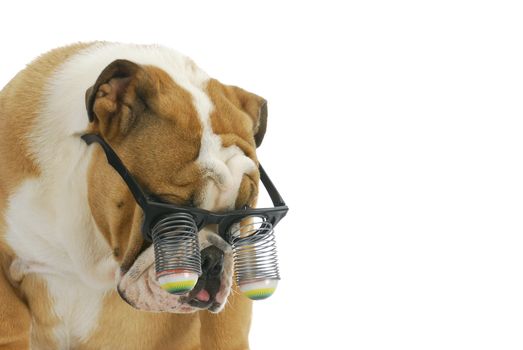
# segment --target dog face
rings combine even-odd
[[[184,206],[192,206],[215,211],[228,211],[247,205],[254,206],[257,197],[259,176],[255,150],[263,138],[266,122],[266,103],[262,98],[236,87],[226,86],[215,80],[210,79],[188,59],[184,67],[177,67],[175,76],[155,66],[140,65],[126,60],[116,60],[103,70],[94,85],[86,91],[86,106],[91,123],[89,132],[96,132],[107,140],[142,187],[150,194],[161,200]],[[118,279],[118,290],[123,299],[136,308],[149,311],[190,312],[204,308],[216,313],[223,308],[231,288],[233,271],[231,249],[210,224],[199,233],[203,274],[190,294],[178,296],[172,295],[160,288],[155,276],[153,248],[144,243],[141,232],[143,214],[124,182],[109,164],[100,148],[95,147],[88,173],[88,196],[90,209],[98,228],[112,248],[114,255],[121,267]]]

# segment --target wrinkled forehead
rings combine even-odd
[[[148,134],[140,143],[155,139],[154,143],[143,148],[153,147],[157,156],[154,163],[162,162],[166,168],[156,175],[164,179],[156,179],[156,182],[163,181],[180,185],[191,183],[198,188],[193,188],[191,196],[196,195],[199,207],[209,210],[225,210],[233,208],[246,175],[254,178],[257,171],[255,149],[249,141],[252,136],[252,127],[247,116],[230,101],[221,83],[211,78],[187,57],[177,57],[177,64],[151,65],[146,67],[148,74],[153,76],[157,83],[158,92],[153,103],[155,112],[162,121],[155,129],[155,135]],[[150,184],[162,192],[172,192],[172,189],[161,189],[165,184]]]

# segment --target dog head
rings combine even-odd
[[[236,87],[223,85],[215,79],[210,79],[188,58],[184,64],[169,72],[156,66],[139,64],[125,60],[117,60],[108,65],[101,73],[93,86],[86,91],[86,105],[90,123],[89,132],[99,133],[109,143],[138,182],[148,193],[158,199],[179,205],[196,207],[219,212],[236,209],[246,205],[254,206],[258,192],[259,171],[257,167],[256,148],[262,141],[265,131],[267,112],[265,99]],[[123,180],[108,163],[101,149],[95,146],[88,172],[88,198],[91,211],[98,228],[110,245],[121,268],[118,281],[118,290],[123,299],[136,308],[150,311],[191,312],[203,308],[218,313],[223,307],[231,290],[233,270],[231,248],[215,231],[215,227],[205,227],[199,234],[203,273],[193,291],[185,295],[172,295],[161,289],[155,277],[153,248],[144,242],[141,231],[143,214]]]

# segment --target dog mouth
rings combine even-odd
[[[219,309],[222,305],[216,301],[215,296],[213,296],[204,288],[200,289],[202,290],[196,291],[192,291],[187,297],[187,299],[182,298],[181,301],[186,303],[192,307],[198,309],[208,309],[212,311]]]
[[[213,278],[209,279],[204,275],[202,275],[195,286],[192,291],[188,293],[187,297],[182,297],[180,302],[186,303],[191,306],[198,309],[207,309],[210,311],[215,311],[220,309],[223,302],[217,301],[217,296],[220,290],[222,285],[221,280],[217,278]]]
[[[121,298],[127,303],[136,309],[144,311],[155,312],[188,313],[204,309],[215,313],[222,310],[232,285],[232,258],[225,254],[224,263],[220,272],[210,275],[204,273],[198,280],[194,288],[189,292],[181,295],[171,294],[162,288],[156,278],[153,247],[149,246],[139,255],[131,267],[126,271],[121,270],[117,286],[117,290]]]

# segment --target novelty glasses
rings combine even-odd
[[[97,134],[85,134],[81,138],[89,145],[95,142],[101,146],[110,165],[115,169],[125,182],[144,214],[142,233],[145,240],[153,243],[155,254],[155,265],[157,278],[162,288],[173,294],[182,294],[192,290],[201,274],[201,259],[197,234],[205,225],[216,224],[218,228],[217,232],[232,248],[236,280],[242,292],[252,300],[265,299],[273,293],[280,278],[279,275],[274,234],[274,227],[288,213],[288,208],[274,185],[261,165],[259,165],[260,178],[273,203],[274,208],[251,208],[247,206],[241,209],[222,213],[217,213],[194,207],[186,207],[158,201],[153,195],[144,191],[107,142]]]

